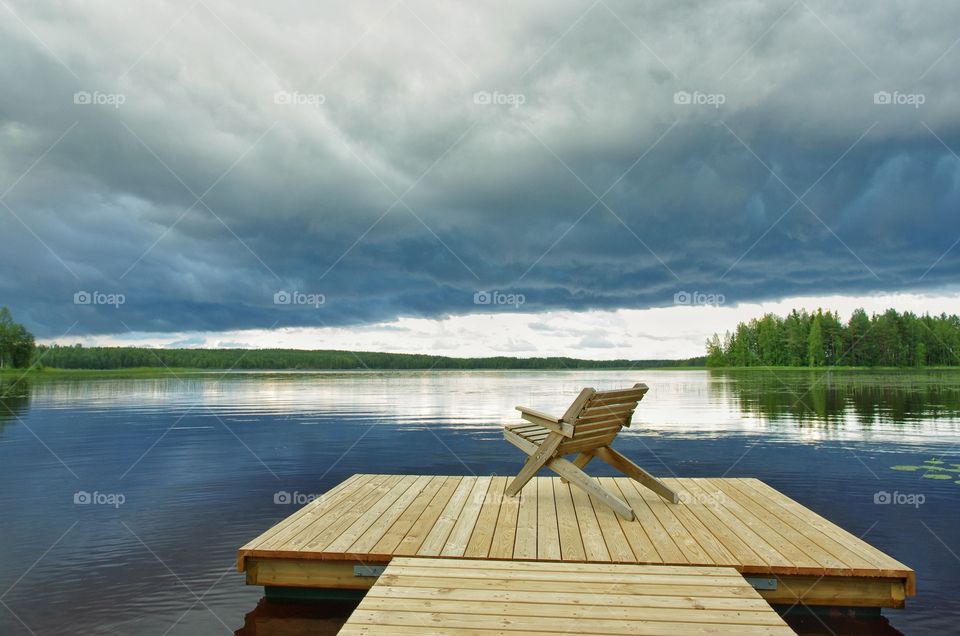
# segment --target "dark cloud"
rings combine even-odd
[[[960,112],[953,74],[960,48],[953,47],[960,6],[946,1],[848,8],[826,2],[747,6],[733,2],[684,5],[537,3],[454,7],[407,1],[304,8],[300,3],[165,5],[70,9],[48,2],[13,3],[22,21],[4,20],[0,48],[0,192],[9,209],[0,206],[0,300],[43,337],[78,334],[364,324],[400,316],[434,317],[477,311],[515,311],[515,306],[475,303],[478,290],[524,294],[524,311],[664,306],[681,290],[723,294],[729,303],[813,294],[916,290],[954,284],[960,247],[942,258],[960,234]],[[124,294],[120,305],[73,304],[77,291]],[[323,302],[275,304],[276,293],[323,296]],[[878,91],[902,101],[922,96],[923,105],[873,103]],[[107,102],[121,94],[123,104],[74,104],[77,92]]]

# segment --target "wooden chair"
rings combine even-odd
[[[672,503],[679,503],[679,496],[663,483],[610,447],[622,427],[629,426],[636,406],[649,389],[645,384],[639,383],[630,389],[599,392],[592,388],[584,388],[562,417],[555,417],[521,406],[517,407],[526,423],[504,426],[504,438],[529,456],[520,472],[507,487],[506,494],[513,497],[543,466],[551,469],[563,478],[611,507],[624,519],[633,520],[636,514],[625,501],[605,489],[596,481],[583,472],[582,468],[596,456]],[[572,462],[564,457],[577,452],[576,457]]]

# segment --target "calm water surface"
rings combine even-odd
[[[960,420],[960,372],[731,373],[647,371],[570,372],[220,373],[198,378],[60,381],[0,386],[0,611],[0,634],[334,634],[350,606],[267,604],[260,588],[247,587],[234,566],[236,548],[295,510],[297,505],[274,503],[278,491],[296,500],[325,491],[354,472],[442,474],[511,474],[521,465],[521,455],[501,438],[500,425],[514,420],[516,403],[561,413],[580,387],[619,388],[644,380],[651,388],[635,417],[636,426],[622,433],[616,447],[648,469],[663,476],[756,476],[917,570],[919,593],[904,610],[886,610],[882,619],[852,623],[840,617],[788,618],[802,634],[953,634],[960,623]],[[874,503],[878,492],[912,495],[921,505]],[[602,465],[591,464],[593,474],[609,474]],[[891,466],[921,466],[914,471],[892,470]]]

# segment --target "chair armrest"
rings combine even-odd
[[[568,423],[557,417],[553,416],[522,406],[517,406],[516,409],[520,412],[523,419],[532,423],[537,424],[562,435],[569,438],[573,436],[574,429],[572,424]]]

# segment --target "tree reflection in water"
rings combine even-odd
[[[732,391],[742,411],[763,416],[771,420],[793,419],[801,424],[836,424],[844,422],[852,415],[864,426],[879,422],[905,423],[928,419],[954,418],[960,415],[960,374],[948,372],[899,370],[895,371],[793,371],[752,369],[748,371],[712,371],[711,377],[720,383],[723,391]]]
[[[15,421],[25,413],[29,405],[30,393],[30,383],[25,379],[0,379],[0,435],[2,435],[6,426]]]

